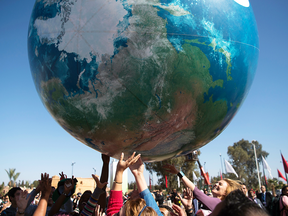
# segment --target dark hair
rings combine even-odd
[[[286,188],[288,188],[287,184],[286,186],[283,186],[282,189],[281,193],[282,191],[281,195],[284,195],[283,192],[285,189]]]
[[[230,215],[237,216],[260,215],[267,216],[268,216],[268,213],[264,210],[260,208],[257,204],[245,196],[241,190],[235,190],[230,193],[227,196],[223,202],[224,202],[224,206],[220,212],[219,212],[218,216],[232,216]]]
[[[10,201],[11,201],[10,198],[15,196],[16,191],[21,190],[21,188],[19,187],[14,187],[10,189],[7,195],[8,195]]]
[[[159,210],[160,208],[164,208],[164,209],[168,210],[169,214],[172,215],[170,214],[174,213],[173,209],[167,205],[159,205]],[[161,210],[160,209],[160,211],[161,211]]]

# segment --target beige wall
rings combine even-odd
[[[86,178],[76,177],[76,178],[78,181],[76,187],[75,194],[79,193],[79,192],[83,194],[86,190],[90,190],[92,193],[96,187],[96,183],[94,179],[92,178]],[[58,176],[53,176],[51,185],[57,188],[58,182],[60,181],[60,177]],[[97,176],[98,178],[100,177],[98,176]]]

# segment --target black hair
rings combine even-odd
[[[256,203],[252,201],[244,195],[242,191],[238,190],[235,190],[228,194],[228,195],[223,202],[224,202],[224,206],[222,210],[219,212],[218,216],[242,216],[259,215],[268,216],[268,213],[264,210],[259,207]]]
[[[282,189],[281,193],[282,191],[281,195],[284,195],[283,192],[285,189],[286,188],[288,187],[287,185],[282,187]]]
[[[10,202],[12,200],[10,198],[13,197],[14,198],[16,191],[21,190],[21,188],[19,187],[14,187],[10,189],[7,195],[8,195]]]

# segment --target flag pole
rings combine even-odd
[[[281,150],[280,149],[280,153],[281,155],[282,161],[284,168],[284,170],[286,178],[287,183],[288,185],[288,181],[287,174],[285,168],[283,159],[284,157],[282,154]]]
[[[268,184],[267,186],[266,179],[266,178],[264,166],[263,156],[261,155],[262,157],[262,161],[263,171],[264,179],[264,183],[267,191]]]

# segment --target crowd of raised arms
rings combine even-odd
[[[109,156],[102,155],[103,166],[100,180],[92,174],[97,186],[93,192],[89,191],[85,191],[81,196],[74,196],[75,186],[77,180],[73,178],[69,179],[65,178],[63,172],[60,174],[62,179],[58,184],[57,190],[51,186],[51,179],[48,174],[42,172],[38,187],[29,193],[18,187],[14,187],[10,189],[7,195],[2,198],[4,202],[0,211],[1,216],[43,216],[64,215],[99,216],[150,216],[169,215],[188,216],[199,215],[204,216],[208,215],[213,216],[265,215],[288,216],[288,186],[282,187],[282,193],[280,197],[276,197],[267,192],[265,186],[261,187],[262,192],[256,196],[252,189],[247,191],[246,185],[230,179],[224,179],[219,181],[212,187],[211,194],[207,194],[207,188],[203,191],[199,189],[187,178],[183,172],[179,171],[172,165],[164,165],[163,168],[168,172],[177,175],[182,181],[186,188],[181,193],[177,193],[175,188],[168,196],[168,201],[165,200],[161,189],[154,194],[150,192],[147,186],[143,173],[144,169],[144,165],[141,159],[141,155],[134,153],[125,161],[123,152],[117,166],[114,181],[109,194],[105,193],[108,178]],[[122,190],[122,179],[123,173],[128,167],[135,178],[137,186],[130,194],[123,195]],[[37,195],[41,193],[41,198],[37,205],[31,204]]]

